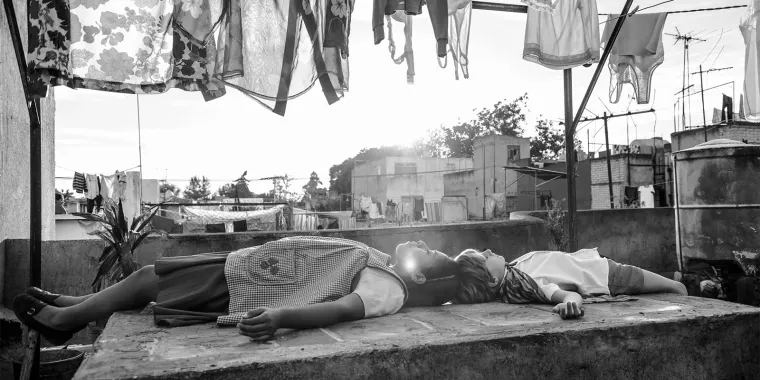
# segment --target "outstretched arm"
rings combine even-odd
[[[324,327],[346,321],[358,320],[364,318],[364,303],[357,294],[352,293],[334,301],[304,306],[273,309],[267,308],[261,308],[249,311],[237,326],[240,334],[250,337],[257,341],[263,341],[271,338],[278,328],[304,329]]]
[[[551,310],[559,315],[563,319],[571,319],[580,317],[584,315],[584,310],[582,306],[583,302],[582,297],[576,292],[561,290],[562,289],[556,291],[552,294],[551,301],[557,305]]]

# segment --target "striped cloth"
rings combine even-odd
[[[519,304],[526,303],[551,303],[534,279],[522,271],[507,263],[505,270],[505,275],[499,290],[502,302],[507,303]]]
[[[86,183],[84,174],[76,172],[75,173],[73,178],[73,182],[72,187],[77,193],[83,193],[87,192],[87,185]]]
[[[300,306],[333,301],[349,294],[354,276],[367,266],[383,270],[391,275],[401,283],[405,294],[405,303],[408,296],[407,288],[402,281],[389,266],[391,260],[390,256],[360,243],[344,239],[323,237],[288,237],[259,246],[243,249],[230,254],[225,264],[225,274],[230,294],[229,315],[218,317],[217,324],[221,326],[237,324],[248,311],[261,307],[275,308]]]

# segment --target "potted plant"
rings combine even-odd
[[[101,215],[86,213],[73,213],[85,220],[99,223],[100,227],[88,233],[91,235],[98,236],[106,243],[99,260],[99,267],[92,285],[94,293],[99,291],[126,278],[141,266],[135,259],[135,252],[147,236],[155,235],[168,236],[165,231],[152,228],[150,222],[158,210],[157,205],[135,217],[130,224],[124,213],[121,199],[117,203],[110,199],[106,201]],[[90,329],[97,336],[107,320],[98,322]]]

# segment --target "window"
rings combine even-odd
[[[416,174],[417,172],[417,167],[416,163],[395,163],[395,174]]]
[[[518,160],[520,159],[520,147],[515,145],[508,145],[507,148],[508,155],[508,159],[509,161]]]

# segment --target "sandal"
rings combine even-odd
[[[86,327],[86,325],[81,327],[66,331],[57,330],[47,326],[32,317],[37,314],[43,309],[49,305],[42,301],[28,294],[22,294],[14,298],[13,305],[13,310],[16,316],[20,321],[31,329],[38,331],[43,337],[55,346],[61,345],[72,338],[76,332]]]
[[[44,302],[49,305],[59,307],[61,307],[54,302],[61,294],[54,294],[36,287],[30,287],[26,289],[26,294]]]

